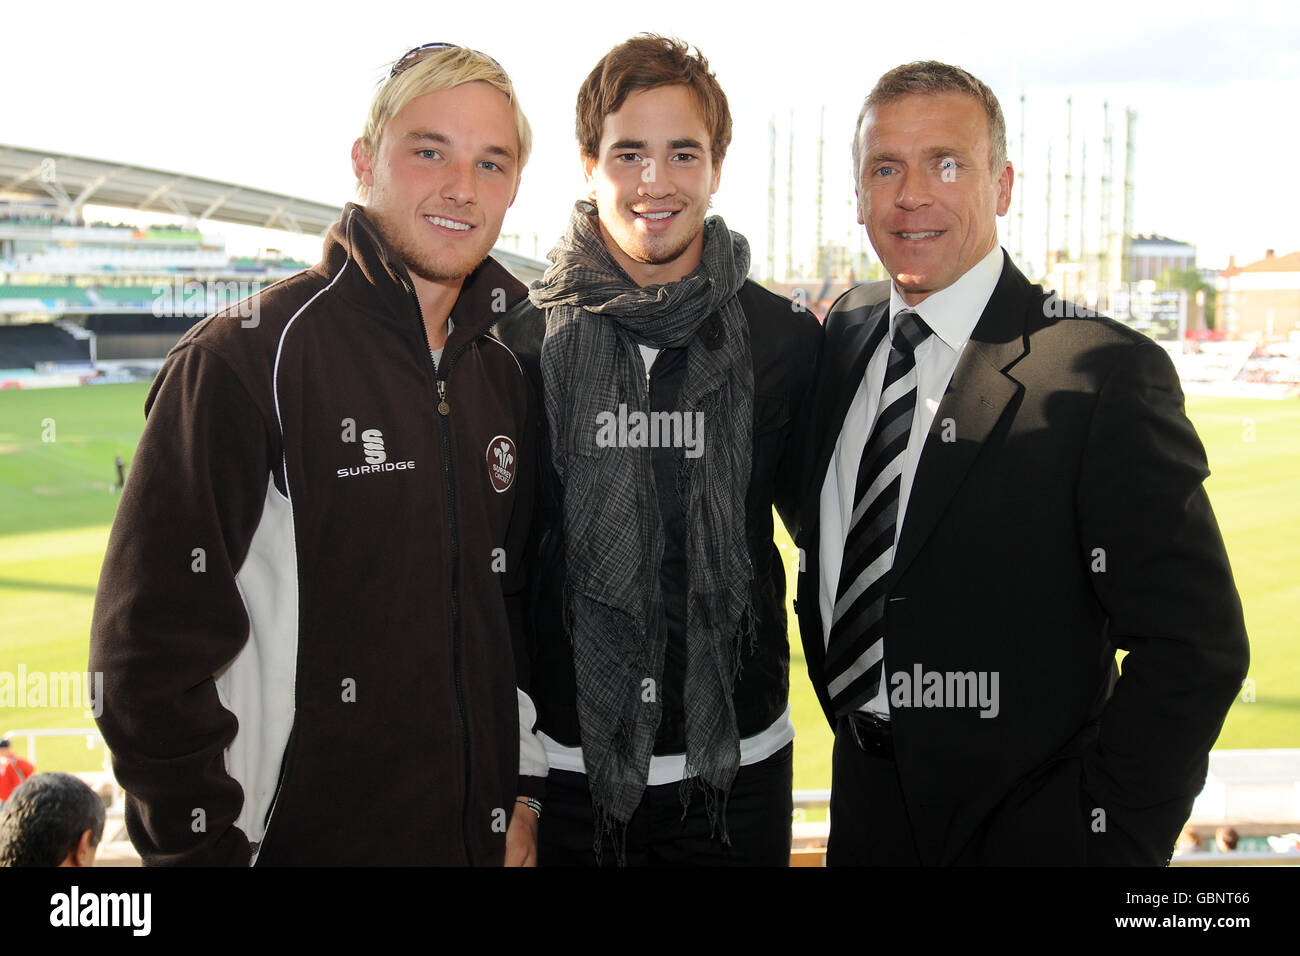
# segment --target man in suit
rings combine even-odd
[[[885,73],[863,105],[854,142],[859,217],[892,280],[885,291],[867,286],[847,291],[828,314],[808,481],[797,540],[806,558],[797,605],[811,678],[836,733],[828,864],[1164,864],[1206,776],[1207,756],[1246,671],[1248,655],[1241,608],[1217,525],[1201,483],[1209,471],[1171,363],[1157,343],[1109,319],[1085,312],[1029,283],[998,245],[995,219],[1009,207],[1013,182],[1000,107],[988,86],[958,67],[923,61]],[[1127,650],[1120,677],[1115,649]]]

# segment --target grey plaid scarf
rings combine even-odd
[[[748,242],[715,216],[705,221],[701,266],[678,282],[640,288],[605,249],[592,205],[580,201],[563,238],[550,254],[553,265],[530,291],[530,300],[547,315],[541,361],[554,464],[562,484],[567,571],[564,599],[567,629],[572,639],[583,755],[593,801],[597,856],[605,833],[610,834],[621,862],[625,827],[642,798],[660,717],[666,626],[659,577],[664,545],[649,447],[603,447],[597,438],[602,413],[649,412],[647,381],[638,345],[688,349],[686,379],[678,402],[681,413],[703,413],[704,446],[699,458],[683,457],[676,488],[686,517],[688,574],[685,693],[686,765],[684,804],[696,779],[702,784],[710,818],[726,842],[725,799],[739,765],[739,739],[732,695],[741,649],[753,637],[752,566],[746,536],[745,503],[752,459],[753,374],[748,327],[736,297],[750,266]],[[719,326],[700,326],[716,312]]]

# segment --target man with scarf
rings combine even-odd
[[[748,280],[749,243],[707,212],[732,132],[727,100],[703,57],[679,41],[644,34],[615,47],[595,67],[578,93],[577,132],[590,196],[577,204],[545,276],[497,327],[541,393],[539,496],[531,546],[531,688],[551,768],[539,840],[541,865],[789,864],[793,728],[789,720],[784,567],[772,537],[774,503],[790,529],[801,481],[799,452],[822,336],[816,317]]]

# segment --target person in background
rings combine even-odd
[[[1176,842],[1173,854],[1175,857],[1202,851],[1204,848],[1201,839],[1193,826],[1187,825],[1181,831]]]
[[[1234,852],[1238,849],[1239,843],[1239,835],[1235,828],[1228,826],[1219,826],[1216,831],[1216,849],[1220,852]]]
[[[33,764],[15,754],[11,748],[11,742],[8,738],[0,739],[0,805],[8,800],[11,793],[19,787],[23,782],[34,774],[35,770]]]
[[[65,773],[49,772],[34,775],[15,790],[0,813],[0,867],[88,867],[93,865],[105,824],[105,807],[99,796],[77,777]]]

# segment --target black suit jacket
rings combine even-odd
[[[1208,754],[1247,669],[1248,653],[1241,607],[1219,531],[1201,482],[1209,474],[1204,450],[1183,409],[1183,396],[1171,362],[1160,345],[1112,320],[1087,314],[1032,285],[1005,256],[1001,277],[959,360],[920,457],[895,558],[886,616],[885,659],[893,695],[901,673],[997,675],[997,710],[952,706],[891,706],[896,761],[923,863],[1165,863],[1207,771]],[[796,607],[812,680],[829,720],[819,600],[819,497],[851,398],[888,323],[888,300],[862,286],[843,295],[830,312],[797,544],[805,551]],[[1118,677],[1115,648],[1128,650]]]

